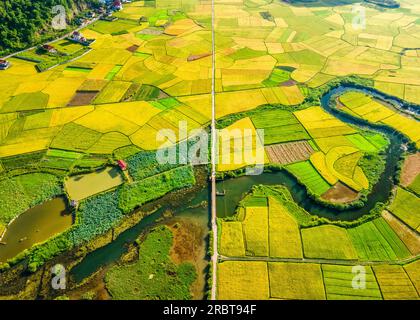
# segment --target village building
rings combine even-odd
[[[9,61],[5,60],[0,60],[0,70],[4,70],[8,69],[11,65],[11,63]]]
[[[123,160],[119,160],[117,161],[118,165],[122,171],[126,171],[128,168],[128,167],[127,163]]]
[[[43,49],[49,53],[56,54],[57,52],[57,50],[52,46],[48,44],[46,44],[42,46]]]

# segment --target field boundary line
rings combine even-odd
[[[408,258],[399,260],[382,260],[374,261],[368,260],[364,261],[354,260],[327,259],[301,258],[303,259],[295,258],[285,258],[263,257],[251,257],[247,256],[241,257],[231,257],[219,255],[219,259],[222,261],[253,261],[276,262],[304,263],[332,264],[335,265],[348,265],[352,266],[357,265],[364,265],[368,266],[373,265],[385,265],[383,264],[392,265],[397,265],[408,264],[416,261],[420,259],[420,254],[413,257]]]

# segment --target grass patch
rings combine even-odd
[[[166,226],[162,226],[151,231],[143,242],[139,242],[140,247],[138,251],[139,259],[132,264],[112,267],[107,273],[105,279],[107,288],[114,300],[187,300],[191,299],[190,287],[197,277],[196,271],[193,265],[189,263],[185,263],[178,265],[171,261],[169,254],[173,241],[173,235],[170,229]]]
[[[4,179],[0,181],[0,222],[7,224],[15,217],[28,209],[62,193],[62,189],[58,178],[54,175],[41,173],[33,173]]]
[[[152,200],[159,198],[172,191],[193,186],[195,183],[195,178],[193,170],[191,166],[183,166],[142,180],[129,185],[125,185],[121,188],[120,197],[120,206],[124,212],[129,212],[138,207]]]

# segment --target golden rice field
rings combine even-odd
[[[365,273],[365,288],[358,288],[354,280],[361,267],[356,265],[351,266],[309,263],[277,262],[247,261],[226,261],[218,264],[218,274],[220,278],[218,284],[218,299],[263,300],[271,299],[310,300],[419,300],[418,287],[419,282],[418,271],[418,261],[403,266],[395,265],[362,266]],[[258,273],[258,276],[251,276]]]
[[[418,122],[414,119],[406,115],[403,115],[388,107],[382,103],[369,96],[359,92],[349,92],[339,97],[340,101],[346,108],[360,117],[374,123],[379,122],[390,126],[405,135],[419,147],[420,145],[420,128]]]
[[[85,37],[96,40],[85,55],[40,73],[35,63],[11,57],[12,67],[0,72],[0,179],[27,166],[32,171],[40,168],[21,161],[40,158],[44,167],[63,176],[68,175],[72,166],[86,158],[101,165],[145,151],[155,151],[164,144],[170,146],[186,140],[198,129],[207,129],[212,119],[212,99],[214,94],[216,125],[228,123],[217,134],[219,144],[216,171],[222,176],[254,165],[267,165],[286,170],[315,198],[325,200],[327,192],[342,187],[355,195],[353,201],[372,188],[370,174],[363,165],[363,159],[385,153],[389,140],[378,133],[368,132],[340,120],[324,110],[311,96],[320,87],[342,77],[355,75],[370,81],[377,90],[416,104],[420,104],[420,6],[416,0],[399,0],[401,8],[385,9],[363,4],[367,24],[359,30],[353,26],[353,6],[344,2],[332,6],[316,1],[310,5],[295,5],[287,1],[253,0],[216,0],[214,7],[215,52],[213,60],[211,0],[156,0],[125,3],[114,22],[98,21],[80,30]],[[384,204],[384,210],[360,224],[349,226],[318,219],[295,203],[289,192],[255,192],[241,201],[235,216],[219,220],[217,278],[217,298],[223,300],[302,299],[420,299],[420,235],[419,194],[412,188],[396,186],[389,204]],[[420,128],[417,120],[370,96],[354,91],[340,96],[336,104],[343,111],[373,123],[384,124],[404,134],[420,148]],[[311,152],[282,165],[269,160],[265,147],[294,143],[310,147]],[[352,288],[353,266],[366,265],[367,286],[363,291]],[[48,167],[52,152],[61,153],[61,168]],[[172,176],[159,172],[162,184],[174,183]],[[141,160],[147,171],[158,170],[157,164]],[[67,168],[63,155],[76,155]],[[131,185],[129,180],[124,186],[142,186],[140,180]],[[141,189],[136,196],[141,197],[148,192]],[[0,223],[0,235],[6,227]],[[52,45],[63,46],[61,40]]]

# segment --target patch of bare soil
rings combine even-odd
[[[280,84],[279,86],[284,87],[289,87],[293,86],[297,84],[297,82],[293,80],[290,80],[286,81]]]
[[[264,147],[267,154],[271,163],[286,164],[292,163],[300,161],[308,160],[314,151],[310,144],[306,141],[296,141],[298,142],[285,143],[274,145]]]
[[[129,47],[125,50],[127,50],[132,53],[136,52],[138,50],[139,46],[138,45],[134,45]]]
[[[354,201],[358,199],[358,193],[343,184],[339,182],[336,184],[325,193],[322,196],[322,198],[331,202],[336,203],[346,203]]]
[[[97,91],[78,91],[72,99],[68,104],[68,106],[80,106],[87,105],[91,104],[91,101],[96,97],[99,92]]]
[[[206,281],[205,273],[207,266],[207,261],[205,260],[206,252],[206,247],[205,238],[207,234],[206,231],[198,221],[194,221],[194,219],[185,219],[179,220],[175,218],[173,222],[169,224],[169,226],[173,232],[173,246],[170,253],[171,258],[174,263],[179,264],[187,262],[191,263],[196,267],[197,275],[197,279],[193,284],[191,289],[193,297],[193,299],[203,299],[203,295]]]
[[[406,187],[412,183],[416,177],[420,172],[420,152],[416,152],[418,153],[408,156],[404,163],[402,170],[401,177],[401,185]]]

